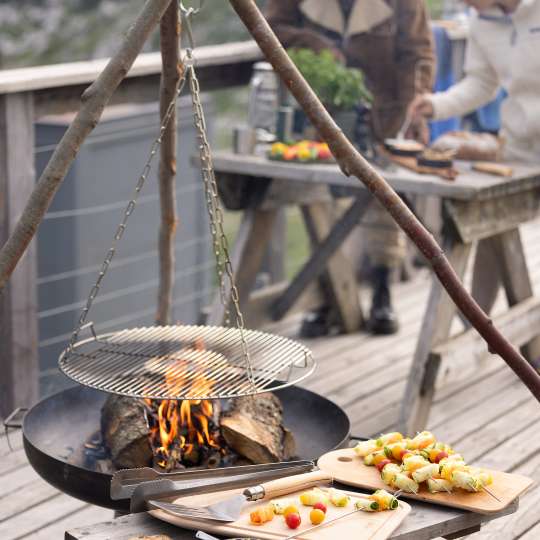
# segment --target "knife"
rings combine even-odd
[[[320,470],[312,472],[275,480],[246,489],[243,493],[213,504],[200,507],[196,507],[154,500],[148,500],[148,506],[152,509],[158,509],[179,517],[197,520],[207,520],[225,522],[232,522],[238,519],[244,506],[247,502],[271,499],[294,492],[314,487],[324,482],[331,482],[333,477]]]

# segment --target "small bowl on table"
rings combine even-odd
[[[413,139],[403,139],[391,138],[389,139],[385,139],[384,144],[385,148],[393,155],[405,157],[415,157],[422,153],[425,149],[425,146],[421,143]]]

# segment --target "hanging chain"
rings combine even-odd
[[[187,71],[189,72],[189,83],[193,106],[194,124],[198,132],[201,169],[214,252],[220,297],[224,310],[224,317],[225,325],[230,325],[230,302],[232,302],[234,309],[235,326],[239,331],[243,356],[247,373],[251,386],[255,391],[255,385],[249,349],[245,334],[245,326],[244,319],[240,306],[240,300],[229,251],[228,242],[224,229],[224,218],[221,206],[210,146],[208,140],[206,122],[201,98],[199,81],[195,71],[193,53],[192,49],[188,48],[186,52]],[[230,301],[228,298],[227,289],[230,289]],[[189,28],[189,19],[186,15],[186,20]]]

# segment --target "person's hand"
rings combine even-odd
[[[434,110],[432,102],[428,94],[421,94],[416,96],[408,106],[407,116],[413,120],[413,121],[420,118],[427,119],[432,118],[434,114]]]
[[[411,121],[405,133],[405,138],[417,140],[425,145],[429,144],[430,136],[430,129],[426,118],[419,116],[411,119]]]

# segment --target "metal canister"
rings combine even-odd
[[[249,89],[248,125],[255,129],[261,129],[271,133],[275,133],[276,125],[276,113],[278,105],[278,81],[271,65],[267,62],[258,62],[254,65],[253,74],[250,82]]]

